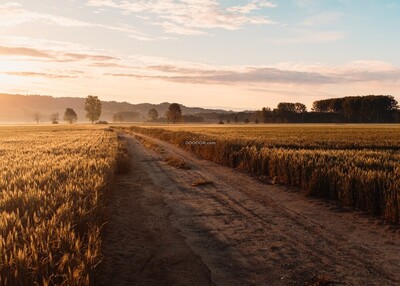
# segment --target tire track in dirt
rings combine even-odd
[[[145,148],[135,139],[128,136],[133,155],[145,158],[141,163],[142,170],[161,191],[165,202],[171,211],[170,221],[185,239],[190,248],[199,256],[210,270],[213,282],[218,285],[303,285],[316,275],[322,275],[345,285],[400,285],[400,245],[399,234],[380,224],[378,220],[338,208],[320,201],[307,199],[296,193],[290,192],[281,187],[260,184],[250,177],[235,171],[198,158],[182,149],[162,141],[136,134],[159,145],[170,155],[180,158],[191,166],[191,170],[180,170],[166,164],[156,152]],[[193,188],[192,183],[199,179],[211,180],[214,184]]]
[[[178,231],[172,224],[170,217],[173,211],[164,203],[164,189],[154,184],[147,174],[148,170],[145,166],[157,158],[148,158],[141,152],[137,150],[138,145],[129,142],[129,151],[132,156],[132,171],[126,175],[118,175],[109,202],[109,221],[106,227],[102,250],[104,257],[103,261],[98,270],[98,274],[92,284],[108,286],[131,285],[155,286],[164,285],[194,285],[199,286],[212,285],[210,272],[199,257],[192,251]]]

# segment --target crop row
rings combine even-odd
[[[300,125],[290,124],[288,125],[260,125],[259,127],[240,125],[235,127],[229,126],[205,126],[191,126],[187,127],[179,126],[163,126],[162,128],[167,130],[180,132],[185,131],[198,135],[205,135],[209,138],[217,140],[227,140],[238,141],[252,145],[256,144],[268,147],[298,149],[325,149],[330,150],[335,149],[349,149],[358,150],[362,149],[389,150],[400,150],[400,130],[399,125],[304,125]]]
[[[101,259],[101,231],[104,220],[105,194],[115,169],[118,144],[117,136],[112,132],[87,129],[78,130],[47,128],[41,129],[0,129],[0,285],[89,285],[95,269]]]

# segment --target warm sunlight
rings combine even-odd
[[[5,59],[0,56],[0,71],[1,73],[22,72],[26,70],[30,70],[35,67],[35,64],[27,61],[23,58]]]
[[[25,69],[19,67],[23,66],[27,66],[23,64],[21,65],[17,64],[19,63],[11,62],[0,62],[0,84],[3,88],[3,92],[13,93],[14,92],[18,93],[21,92],[21,87],[25,86],[28,82],[29,83],[33,82],[29,79],[28,80],[23,76],[21,76],[20,71]]]
[[[160,103],[166,100],[177,101],[189,106],[200,106],[213,89],[219,94],[206,106],[218,106],[237,110],[241,108],[257,109],[261,106],[275,107],[279,102],[297,100],[306,104],[309,109],[317,96],[324,98],[370,94],[390,94],[400,100],[400,62],[396,55],[400,44],[395,27],[399,26],[400,7],[396,1],[382,1],[369,0],[360,5],[353,1],[334,0],[331,5],[325,2],[296,0],[280,1],[219,1],[215,0],[197,1],[122,1],[118,0],[102,1],[95,0],[71,1],[49,5],[47,0],[32,1],[23,0],[0,3],[0,56],[14,57],[15,61],[2,62],[1,72],[23,78],[24,90],[58,96],[74,95],[82,97],[91,92],[109,100]],[[2,85],[3,91],[17,93],[19,89],[11,83]],[[41,86],[35,85],[39,77],[47,84]],[[64,89],[60,89],[60,79],[65,79],[63,85]],[[88,89],[86,80],[93,81]],[[241,96],[232,96],[239,91]],[[162,86],[168,86],[167,92]]]
[[[0,0],[0,286],[44,285],[115,286],[179,285],[196,286],[323,286],[343,285],[400,286],[400,0]]]
[[[1,60],[0,61],[1,65],[0,66],[0,72],[5,72],[12,71],[18,69],[17,64],[16,62]]]

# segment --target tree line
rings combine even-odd
[[[150,109],[147,114],[148,120],[154,122],[166,122],[174,124],[181,122],[196,122],[213,121],[221,124],[228,123],[237,123],[241,122],[246,123],[395,123],[400,122],[400,112],[398,103],[393,96],[387,95],[370,95],[366,96],[357,96],[327,99],[315,101],[310,112],[305,105],[299,102],[280,102],[275,109],[264,107],[259,111],[231,112],[220,113],[216,112],[201,113],[194,115],[186,115],[182,114],[181,106],[177,103],[170,104],[168,109],[164,115],[164,117],[160,117],[159,112],[154,108]],[[97,97],[89,95],[86,99],[84,108],[86,112],[86,118],[90,120],[92,124],[100,118],[102,107],[101,101]],[[141,114],[137,112],[119,112],[114,114],[113,118],[114,122],[133,121],[138,121],[142,120]],[[78,120],[77,113],[71,108],[66,108],[63,119],[68,123],[72,124]],[[60,113],[52,113],[49,120],[56,125],[60,121]],[[34,120],[39,123],[42,115],[39,113],[33,113]]]
[[[84,108],[86,112],[86,118],[93,124],[98,121],[101,115],[102,108],[102,104],[99,98],[95,96],[90,95],[86,97],[85,104]],[[66,123],[72,124],[76,122],[78,118],[76,111],[72,108],[69,107],[65,110],[63,118]],[[60,116],[59,112],[55,112],[50,114],[50,120],[52,124],[58,124],[60,120]],[[34,112],[33,117],[34,121],[38,124],[42,118],[42,114],[39,112]]]
[[[177,103],[173,103],[169,105],[167,112],[165,112],[164,117],[160,117],[159,112],[154,108],[152,108],[148,111],[147,116],[148,121],[153,122],[157,122],[164,123],[168,122],[173,124],[183,122],[203,122],[204,120],[202,117],[190,114],[186,115],[182,113],[181,105]],[[132,111],[127,112],[118,112],[113,115],[113,122],[128,122],[141,121],[141,117],[140,113]]]
[[[370,95],[366,96],[357,96],[319,100],[314,102],[310,113],[304,104],[298,103],[286,103],[288,102],[279,103],[276,109],[264,108],[260,111],[256,111],[252,117],[255,117],[255,121],[259,120],[266,123],[283,123],[287,122],[292,123],[393,123],[400,122],[400,112],[398,103],[393,96],[387,95]]]
[[[194,115],[182,115],[180,107],[177,103],[171,104],[164,118],[160,119],[157,110],[153,109],[149,110],[148,117],[150,121],[154,121],[174,123],[181,122],[197,122],[210,121],[217,122],[221,124],[228,123],[311,123],[396,123],[400,122],[400,112],[398,103],[393,96],[387,95],[370,95],[366,96],[357,96],[319,100],[314,102],[311,111],[308,111],[306,105],[298,102],[293,103],[289,102],[280,102],[275,109],[264,107],[260,110],[256,111],[240,112],[230,112],[220,113],[216,112],[202,113]]]
[[[369,95],[367,96],[346,97],[340,98],[334,98],[323,100],[315,101],[312,108],[314,112],[337,114],[336,115],[337,120],[344,122],[367,123],[395,122],[398,114],[398,103],[393,96],[383,95],[375,96]]]

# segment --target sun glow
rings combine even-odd
[[[0,84],[1,86],[5,86],[8,88],[4,88],[3,87],[2,92],[11,93],[13,92],[18,93],[25,93],[25,91],[24,87],[27,83],[29,84],[26,77],[16,76],[4,74],[0,72]]]
[[[28,61],[25,60],[27,59],[18,58],[14,58],[12,59],[0,59],[0,72],[4,73],[7,72],[19,72],[29,70],[36,68],[36,64]]]
[[[161,103],[166,101],[177,102],[190,106],[217,106],[236,109],[256,109],[262,106],[274,107],[280,102],[301,102],[311,108],[312,102],[317,99],[366,94],[390,94],[400,101],[400,63],[396,53],[398,45],[395,28],[399,21],[397,8],[380,6],[381,11],[369,7],[375,7],[374,1],[365,1],[363,7],[337,0],[337,7],[333,8],[315,1],[292,1],[284,5],[276,1],[266,1],[241,0],[242,5],[220,0],[187,1],[191,5],[183,5],[180,0],[162,1],[137,1],[132,5],[125,5],[123,0],[60,1],[37,0],[34,6],[30,0],[0,2],[0,70],[1,92],[17,93],[25,91],[60,96],[71,95],[83,97],[88,94],[95,94],[106,100]],[[366,41],[377,43],[390,42],[390,45],[365,46]],[[366,39],[364,34],[359,32],[360,27],[365,31],[371,31]],[[358,21],[374,11],[368,21]],[[203,102],[212,94],[212,104]]]
[[[2,87],[2,92],[20,92],[25,90],[25,86],[32,83],[32,78],[27,77],[18,75],[17,73],[22,72],[27,70],[31,70],[35,69],[35,65],[29,62],[4,60],[0,60],[0,84],[3,88]]]

